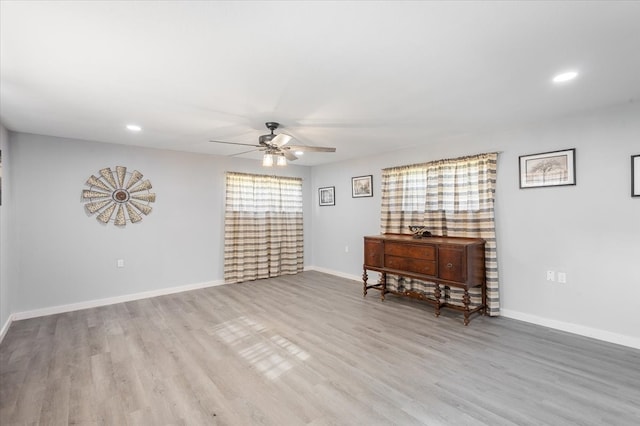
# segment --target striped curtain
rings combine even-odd
[[[408,225],[424,226],[435,235],[459,237],[471,237],[486,239],[485,256],[487,283],[487,312],[493,316],[499,315],[499,298],[496,242],[494,218],[494,201],[497,165],[497,152],[479,155],[406,166],[384,169],[382,175],[382,205],[381,228],[382,233],[396,233],[409,234]],[[398,291],[411,290],[421,292],[433,298],[434,284],[395,276],[387,276],[387,285],[390,289]],[[446,288],[444,294],[445,302],[462,306],[462,290],[454,288]],[[481,294],[478,288],[469,291],[472,306],[478,306],[481,302]]]
[[[228,172],[226,176],[224,279],[227,284],[302,272],[304,259],[303,244],[302,179],[298,178],[257,175]]]

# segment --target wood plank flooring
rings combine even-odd
[[[503,318],[473,317],[470,326],[464,327],[459,312],[446,311],[436,319],[429,304],[391,296],[381,303],[376,291],[363,298],[358,283],[316,272],[307,272],[293,276],[210,288],[120,304],[14,322],[0,346],[0,425],[13,425],[401,425],[640,425],[640,351]]]

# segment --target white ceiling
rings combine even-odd
[[[297,164],[314,165],[419,145],[462,134],[487,131],[640,99],[640,1],[538,2],[306,2],[185,2],[89,2],[0,2],[0,119],[9,130],[124,144],[224,155],[245,151],[243,147],[210,143],[210,139],[256,144],[259,135],[268,133],[264,121],[282,122],[282,131],[296,137],[296,144],[337,147],[337,153],[307,153]],[[557,71],[576,69],[581,75],[574,81],[557,87],[549,81]],[[144,130],[136,135],[124,130],[127,123],[140,124]],[[242,156],[259,159],[259,152]]]

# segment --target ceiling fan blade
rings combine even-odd
[[[294,145],[290,146],[283,147],[283,149],[288,149],[292,151],[314,152],[335,152],[336,148],[330,147],[326,147],[304,146],[292,146]]]
[[[298,159],[299,158],[290,151],[291,150],[282,150],[282,152],[286,159],[290,161],[293,161]]]
[[[282,133],[281,133],[277,135],[271,140],[271,144],[275,145],[276,146],[281,147],[289,142],[293,137],[289,135]]]
[[[262,149],[254,149],[246,151],[245,151],[238,153],[227,155],[230,157],[242,155],[248,153],[264,150]]]
[[[249,144],[244,143],[240,143],[221,141],[215,140],[211,140],[208,142],[217,143],[227,144],[238,145],[248,146],[257,147],[261,147],[261,145]]]

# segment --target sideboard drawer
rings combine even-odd
[[[417,259],[434,260],[436,259],[436,251],[435,246],[422,244],[421,245],[415,244],[416,245],[411,244],[390,242],[386,242],[384,251],[386,255],[390,255],[399,256]]]
[[[398,256],[386,255],[385,258],[385,268],[401,270],[427,275],[436,275],[436,265],[435,261],[420,259],[416,259]]]
[[[379,240],[375,240],[365,239],[365,265],[376,267],[383,267],[383,242]]]
[[[454,281],[463,283],[466,282],[466,271],[465,252],[463,248],[459,247],[449,247],[441,246],[438,250],[438,255],[439,277],[445,280]]]

